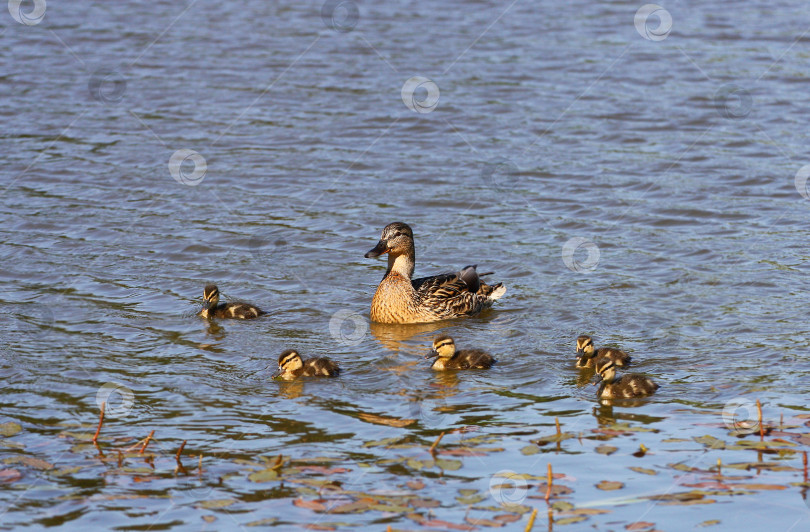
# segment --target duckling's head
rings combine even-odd
[[[303,367],[303,362],[301,357],[298,352],[292,349],[288,349],[281,353],[278,360],[279,370],[282,373],[286,373],[298,370]]]
[[[365,258],[375,258],[386,253],[396,256],[413,249],[413,233],[410,227],[406,224],[402,222],[394,222],[386,226],[383,230],[378,244],[371,250],[365,254]]]
[[[593,357],[595,352],[592,338],[586,335],[582,335],[577,338],[576,343],[576,352],[578,358],[586,357],[588,358]]]
[[[443,335],[436,338],[433,342],[433,350],[424,358],[431,358],[435,357],[446,358],[451,358],[455,353],[456,348],[455,347],[454,341],[449,335]]]
[[[601,363],[597,364],[596,371],[596,377],[594,383],[595,385],[603,381],[607,383],[611,383],[615,380],[616,372],[616,367],[614,361],[609,359],[604,359]]]
[[[207,284],[204,289],[204,307],[209,308],[216,307],[219,301],[219,292],[217,286],[213,284]]]

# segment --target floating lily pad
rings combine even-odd
[[[13,436],[22,431],[22,427],[19,423],[13,422],[6,422],[4,423],[0,423],[0,436],[8,437]]]
[[[596,484],[596,488],[607,491],[622,489],[625,485],[621,482],[615,481],[610,481],[604,480]]]
[[[600,454],[609,455],[610,455],[617,451],[618,449],[617,447],[604,444],[602,444],[595,448],[595,451]]]
[[[634,466],[630,467],[629,468],[629,469],[639,473],[650,475],[654,475],[658,474],[658,472],[652,469],[645,468],[641,467]]]
[[[211,509],[221,509],[230,506],[237,501],[234,499],[214,499],[200,502],[196,505],[198,508]]]
[[[248,477],[248,479],[253,482],[267,482],[277,480],[279,477],[279,472],[274,469],[265,469],[252,473]]]

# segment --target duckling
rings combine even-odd
[[[432,369],[437,370],[482,369],[489,369],[496,362],[492,356],[483,351],[477,349],[456,351],[454,340],[450,336],[444,335],[435,339],[433,343],[433,349],[425,358],[431,358],[438,357],[431,366]]]
[[[338,365],[327,358],[314,358],[303,360],[297,351],[290,349],[281,353],[278,362],[278,370],[273,377],[279,377],[284,380],[293,380],[299,377],[306,377],[321,376],[334,377],[339,375],[340,369]]]
[[[217,286],[212,284],[207,284],[204,289],[204,308],[197,314],[204,318],[225,318],[248,319],[254,319],[266,313],[260,309],[250,304],[238,302],[230,303],[219,303],[219,292]]]
[[[627,374],[616,379],[616,363],[612,360],[605,358],[598,361],[596,367],[597,375],[593,384],[601,383],[597,393],[597,397],[605,399],[617,399],[642,397],[652,395],[659,387],[659,385],[647,377],[639,374]]]
[[[460,272],[443,274],[424,278],[412,279],[415,266],[415,249],[412,229],[406,223],[394,222],[385,227],[376,246],[365,254],[365,258],[375,258],[388,253],[388,268],[375,293],[371,304],[370,317],[373,322],[402,324],[411,323],[426,323],[455,318],[472,316],[489,307],[507,291],[501,282],[490,286],[482,282],[475,265],[465,267]]]
[[[576,368],[594,368],[598,362],[604,359],[608,359],[614,361],[617,367],[626,367],[630,364],[631,356],[621,350],[613,348],[604,348],[594,349],[592,337],[585,335],[577,337],[576,346],[577,359]]]

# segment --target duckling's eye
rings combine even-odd
[[[402,233],[398,231],[393,235],[393,239],[394,238],[401,236]]]

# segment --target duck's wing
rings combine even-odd
[[[412,283],[417,299],[417,305],[431,308],[438,314],[450,317],[473,314],[488,306],[505,292],[505,288],[500,284],[489,286],[482,282],[476,270],[476,265],[470,265],[455,273],[448,273],[424,278],[414,279]]]
[[[327,358],[317,358],[306,360],[304,363],[306,370],[306,376],[335,376],[339,374],[339,369],[338,365]]]

